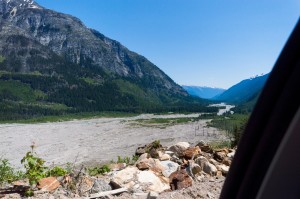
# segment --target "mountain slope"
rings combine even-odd
[[[191,95],[206,99],[209,99],[221,94],[225,91],[225,89],[219,88],[204,87],[196,86],[183,86],[185,85],[181,86]]]
[[[267,75],[259,76],[257,77],[244,80],[235,85],[231,87],[219,96],[216,97],[215,100],[234,103],[241,103],[246,102],[258,95],[263,87],[269,75],[270,74],[265,74]]]
[[[118,42],[108,38],[97,31],[88,28],[78,19],[72,16],[56,12],[42,7],[31,0],[1,0],[0,5],[0,119],[28,118],[38,116],[69,113],[69,112],[112,111],[145,111],[204,110],[207,103],[191,97],[186,92],[161,70],[144,57],[127,49]],[[33,99],[28,101],[24,93],[31,94]],[[21,88],[21,92],[15,92],[16,84]]]

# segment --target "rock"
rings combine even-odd
[[[197,164],[193,162],[194,163],[190,163],[189,166],[191,171],[193,175],[194,176],[200,173],[202,170],[201,166],[200,166]]]
[[[54,177],[47,177],[49,178],[44,178],[38,181],[38,183],[37,187],[42,190],[51,192],[55,190],[60,186],[60,182]]]
[[[212,158],[208,160],[210,161],[209,162],[216,166],[220,165],[219,164],[219,162],[218,162]]]
[[[159,160],[151,158],[147,158],[149,159],[144,159],[136,163],[136,167],[141,170],[144,170],[152,168],[153,170],[155,167],[156,171],[157,169],[161,171],[161,173],[164,169],[164,168],[161,164]]]
[[[217,162],[222,162],[225,157],[226,157],[226,153],[222,151],[223,152],[215,152],[213,156],[215,160],[219,161]]]
[[[230,166],[231,164],[231,160],[230,159],[226,157],[226,158],[223,159],[222,164],[227,165],[225,166]]]
[[[216,175],[216,174],[218,170],[217,170],[216,166],[215,166],[212,164],[208,162],[205,162],[203,167],[203,171],[206,173],[211,175],[212,176]]]
[[[109,185],[110,185],[113,190],[122,188],[119,184],[113,181],[110,181]]]
[[[96,193],[101,192],[108,191],[112,190],[111,185],[110,187],[109,183],[102,179],[96,179],[92,188],[90,192],[91,193]]]
[[[147,153],[142,154],[138,159],[137,162],[138,162],[144,159],[150,158],[150,155]]]
[[[200,167],[201,165],[202,170],[204,168],[204,164],[208,162],[210,162],[203,156],[198,157],[196,160],[195,158],[195,163],[199,165]]]
[[[161,161],[161,165],[164,167],[164,171],[162,173],[165,177],[169,177],[173,172],[177,171],[177,170],[179,166],[180,165],[176,163],[171,161]]]
[[[165,151],[165,154],[167,154],[171,156],[175,155],[174,154],[174,152],[172,151],[167,151],[169,150]]]
[[[171,156],[167,154],[164,154],[158,159],[162,161],[170,160],[171,158]]]
[[[159,151],[156,149],[152,148],[150,151],[150,153],[149,153],[152,158],[159,158]]]
[[[222,174],[226,176],[229,170],[229,166],[224,165],[220,165],[219,167],[222,172]]]
[[[214,152],[212,148],[208,145],[203,145],[205,146],[200,146],[201,151],[205,152],[206,153],[213,153]]]
[[[155,199],[159,198],[159,193],[151,191],[148,193],[147,199]]]
[[[115,164],[112,164],[109,166],[111,170],[116,171],[118,171],[126,168],[127,164],[126,166],[126,163],[119,163]]]
[[[205,141],[201,140],[196,146],[202,147],[203,146],[207,145]]]
[[[153,172],[149,171],[141,171],[137,173],[137,179],[138,185],[139,183],[142,188],[142,190],[147,191],[153,191],[161,193],[162,192],[170,189],[169,183],[165,183],[161,181],[159,177],[156,176]]]
[[[135,154],[139,156],[145,153],[146,153],[145,147],[138,147],[136,150]]]
[[[181,169],[183,170],[173,172],[170,176],[169,179],[170,179],[171,189],[174,190],[178,190],[192,186],[193,182],[192,178],[190,177],[185,169]]]
[[[197,146],[195,147],[191,147],[187,149],[183,152],[184,156],[184,158],[188,159],[192,159],[198,157],[200,155],[201,151],[199,147]]]
[[[178,163],[180,165],[184,164],[183,163],[183,161],[177,157],[178,156],[173,155],[170,160],[170,161]]]
[[[81,195],[86,194],[87,194],[87,192],[91,190],[94,184],[94,182],[95,180],[89,177],[85,176],[83,176],[79,182],[80,182],[77,186],[77,188],[79,192]]]
[[[168,148],[168,151],[170,151],[174,152],[174,156],[175,155],[178,157],[183,157],[183,153],[189,146],[190,148],[190,144],[186,142],[180,142],[176,144],[171,146],[171,147]]]
[[[123,185],[124,186],[127,188],[131,188],[133,187],[135,183],[131,183],[134,182],[136,180],[136,176],[139,170],[135,167],[128,167],[118,172],[113,176],[112,181],[116,183],[121,186]]]
[[[235,151],[233,149],[233,151],[227,154],[227,157],[231,159],[233,159],[234,155],[235,155]]]

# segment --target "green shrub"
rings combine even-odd
[[[48,177],[53,176],[57,177],[59,176],[63,176],[69,173],[68,172],[67,170],[62,168],[58,166],[55,166],[55,167],[48,171],[47,170],[46,176]]]
[[[0,159],[0,185],[6,183],[10,183],[14,181],[16,181],[23,178],[25,174],[20,171],[15,171],[11,166],[8,160],[6,159]]]
[[[25,176],[28,178],[30,185],[37,184],[38,181],[43,178],[46,177],[46,171],[47,167],[45,166],[44,165],[45,161],[42,159],[34,155],[33,151],[29,151],[31,152],[27,152],[26,154],[21,161],[21,162],[24,166],[26,170]]]
[[[103,174],[111,171],[110,167],[108,165],[104,165],[101,167],[96,167],[90,168],[89,167],[88,172],[90,176],[103,175]]]

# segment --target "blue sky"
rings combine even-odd
[[[35,0],[41,5],[50,9],[76,16],[80,19],[89,27],[97,30],[107,36],[120,42],[128,48],[144,56],[160,68],[178,84],[206,86],[227,88],[244,79],[258,74],[267,73],[271,70],[280,52],[299,17],[300,5],[300,0],[179,0]]]

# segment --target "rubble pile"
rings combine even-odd
[[[228,172],[230,165],[235,153],[234,149],[225,148],[216,150],[212,148],[201,140],[197,145],[193,146],[186,142],[180,142],[174,145],[168,147],[164,147],[157,141],[136,149],[136,154],[139,158],[133,165],[127,165],[123,163],[110,164],[111,171],[102,175],[94,176],[89,176],[83,168],[68,175],[56,178],[55,177],[45,178],[40,180],[34,192],[34,198],[103,198],[122,197],[122,194],[130,198],[151,199],[160,198],[160,195],[167,192],[174,192],[192,187],[194,184],[201,185],[201,181],[207,181],[212,178],[217,179],[224,179]],[[4,191],[0,191],[0,198],[6,199],[9,198],[21,198],[24,193],[26,182],[16,182],[13,187],[9,187]]]

